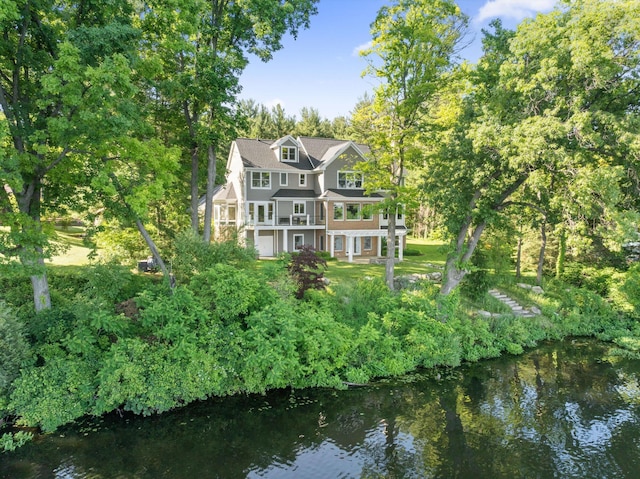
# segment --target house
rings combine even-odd
[[[342,257],[352,261],[356,256],[381,257],[382,241],[387,235],[388,218],[376,207],[384,197],[379,193],[365,194],[366,177],[354,168],[358,162],[365,161],[369,149],[364,145],[345,140],[286,136],[276,140],[268,140],[239,138],[232,143],[227,164],[227,183],[217,190],[213,199],[214,238],[228,238],[229,233],[238,234],[242,241],[255,247],[260,257],[273,257],[283,252],[293,252],[305,243],[320,251],[328,251],[332,257]],[[406,234],[404,214],[400,211],[397,216],[397,243],[403,246]],[[401,260],[403,248],[399,248]]]

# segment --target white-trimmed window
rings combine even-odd
[[[373,205],[369,204],[365,204],[362,208],[362,219],[368,221],[372,221],[373,219],[373,212],[374,208]]]
[[[351,171],[338,171],[338,188],[345,189],[361,189],[363,186],[363,174],[359,172]]]
[[[305,174],[300,174],[299,177],[299,186],[301,186],[302,187],[307,186],[307,175]]]
[[[363,249],[366,250],[372,250],[372,237],[370,236],[366,236],[364,237],[363,238]]]
[[[399,205],[397,208],[396,212],[397,214],[396,216],[397,220],[401,221],[403,219],[404,215],[404,209],[403,205]]]
[[[305,202],[294,202],[293,205],[293,211],[294,215],[305,215]]]
[[[251,174],[251,184],[253,189],[271,189],[271,177],[270,172],[252,171]]]
[[[248,205],[249,222],[253,224],[272,224],[274,216],[274,203],[270,202],[249,202]]]
[[[347,203],[346,206],[346,216],[347,220],[360,220],[361,218],[361,207],[359,203]]]
[[[236,220],[236,206],[229,204],[214,204],[214,222],[220,224],[234,224]]]
[[[344,220],[344,204],[340,202],[336,202],[333,206],[333,219],[336,220]]]
[[[300,249],[304,244],[304,234],[294,234],[293,237],[294,249]]]
[[[335,236],[334,239],[334,251],[343,251],[344,247],[344,241],[343,236]]]
[[[288,174],[286,173],[280,173],[280,186],[288,186]]]
[[[281,159],[282,161],[291,162],[297,162],[297,149],[296,147],[288,146],[282,146],[281,149]]]

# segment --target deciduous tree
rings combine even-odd
[[[123,145],[119,140],[132,137],[144,138],[144,121],[134,99],[136,91],[133,75],[135,68],[138,32],[132,24],[132,6],[127,0],[98,3],[87,1],[68,3],[51,0],[7,0],[0,10],[0,104],[3,113],[0,144],[0,185],[1,222],[6,228],[0,234],[1,255],[5,258],[18,257],[24,266],[30,268],[36,310],[47,308],[50,303],[44,260],[51,252],[50,233],[43,221],[43,215],[69,208],[80,209],[87,197],[91,195],[90,172],[102,171],[101,161]]]
[[[267,61],[282,47],[281,40],[286,33],[296,36],[299,29],[308,27],[312,15],[316,13],[316,0],[212,0],[205,2],[190,0],[167,1],[153,0],[141,15],[147,56],[156,69],[155,75],[149,83],[149,95],[161,95],[169,113],[183,117],[180,122],[184,131],[182,146],[191,163],[190,197],[191,227],[197,233],[199,229],[198,205],[200,194],[199,172],[201,159],[206,157],[207,171],[204,225],[204,240],[210,241],[213,191],[216,174],[217,153],[226,137],[225,133],[235,129],[235,112],[233,108],[240,90],[239,77],[248,63],[248,54],[256,55],[260,60]]]
[[[638,105],[640,101],[640,5],[632,1],[577,0],[563,3],[553,11],[521,24],[514,36],[497,25],[495,33],[485,36],[485,53],[474,72],[472,84],[462,97],[453,95],[437,115],[441,122],[450,124],[440,136],[440,143],[425,171],[425,189],[447,218],[447,225],[454,239],[441,292],[449,294],[465,275],[468,263],[484,230],[514,204],[514,195],[544,171],[556,177],[555,188],[572,188],[571,174],[601,167],[610,172],[623,167],[627,177],[618,177],[617,189],[622,195],[616,203],[618,211],[637,212],[631,180],[637,168],[639,137]],[[590,190],[589,195],[599,194],[598,190]]]
[[[425,126],[426,107],[440,88],[443,77],[450,72],[468,20],[453,1],[446,0],[397,0],[389,6],[382,7],[372,25],[372,46],[362,53],[370,63],[365,73],[380,79],[381,83],[375,90],[373,102],[364,104],[354,115],[353,125],[369,123],[369,127],[361,140],[369,144],[372,150],[371,160],[362,165],[366,175],[366,186],[369,191],[386,190],[386,199],[382,206],[388,215],[387,256],[385,277],[388,286],[393,289],[395,255],[396,213],[411,197],[404,182],[407,169],[417,164],[421,154],[417,147],[416,136]]]

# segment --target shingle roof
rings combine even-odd
[[[312,137],[300,137],[299,139],[303,146],[303,148],[307,153],[315,167],[331,157],[330,152],[336,152],[348,143],[348,140],[333,139]],[[356,146],[365,154],[371,150],[365,145],[356,143]]]
[[[214,190],[214,194],[213,199],[218,201],[233,200],[237,200],[237,197],[233,183],[229,183],[218,189]]]
[[[347,145],[350,141],[334,139],[311,137],[301,137],[297,140],[301,145],[299,152],[299,159],[298,163],[290,162],[279,162],[272,147],[276,140],[237,138],[236,143],[245,168],[304,170],[307,171],[312,170],[333,157],[339,150]],[[355,144],[364,154],[369,153],[369,148],[362,144]]]
[[[240,138],[235,141],[245,168],[279,169],[302,170],[308,171],[313,169],[313,165],[310,163],[309,159],[302,149],[299,150],[299,162],[279,162],[275,153],[271,147],[275,140],[267,140]]]
[[[313,190],[306,190],[284,189],[279,189],[271,198],[315,198],[319,195]]]
[[[322,194],[322,198],[331,199],[350,199],[354,198],[369,199],[380,199],[384,197],[379,193],[365,194],[364,190],[335,189],[329,189]]]
[[[227,191],[228,189],[226,184],[222,185],[218,185],[214,187],[213,194],[213,200],[220,199],[218,200],[231,199],[236,199],[235,191],[231,183],[231,192]],[[198,208],[201,209],[205,206],[206,202],[206,195],[202,195],[199,199]],[[233,198],[227,198],[228,194],[233,194]]]

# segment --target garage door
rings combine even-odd
[[[264,235],[260,234],[258,237],[257,248],[259,256],[266,257],[274,257],[274,238],[273,234]]]

